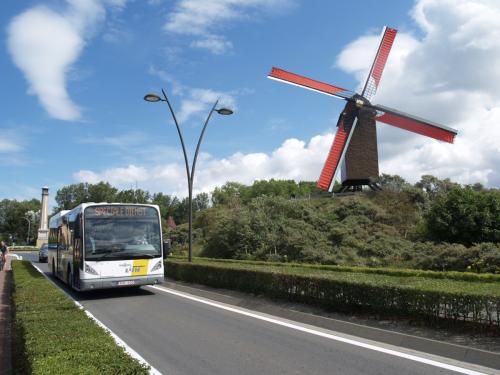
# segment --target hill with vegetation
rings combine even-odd
[[[215,258],[267,261],[310,263],[351,266],[410,268],[443,271],[463,271],[500,273],[500,189],[487,189],[480,184],[462,186],[447,179],[443,180],[427,175],[413,185],[398,176],[382,175],[378,181],[383,190],[379,192],[365,192],[357,195],[332,197],[316,189],[315,183],[284,180],[255,181],[251,186],[230,182],[215,189],[211,194],[201,193],[194,197],[194,255]],[[58,205],[54,210],[69,209],[83,202],[111,202],[152,203],[160,206],[164,224],[165,235],[173,241],[174,253],[181,255],[187,251],[187,226],[188,200],[160,193],[152,194],[140,189],[118,190],[106,182],[95,184],[82,183],[66,186],[58,190],[55,199]],[[26,238],[26,224],[21,211],[37,202],[32,203],[3,200],[0,204],[0,233],[16,233],[18,238]],[[174,228],[165,225],[169,216],[178,225]]]

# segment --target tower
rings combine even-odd
[[[45,186],[46,187],[42,187],[42,193],[40,219],[40,225],[38,231],[38,235],[36,245],[39,249],[44,243],[48,243],[48,234],[49,230],[48,229],[48,192],[49,188]]]

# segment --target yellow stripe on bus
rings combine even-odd
[[[148,268],[149,260],[147,259],[136,259],[138,260],[133,260],[132,275],[133,276],[144,276],[148,274]]]

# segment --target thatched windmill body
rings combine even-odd
[[[324,190],[329,190],[339,170],[341,170],[341,177],[342,185],[338,192],[362,190],[362,186],[366,185],[373,189],[379,189],[375,181],[379,174],[376,126],[376,120],[399,128],[443,141],[452,143],[458,131],[442,125],[380,105],[371,104],[371,100],[377,91],[386,62],[397,32],[396,29],[385,27],[383,31],[380,43],[369,73],[361,94],[299,75],[274,67],[268,77],[276,80],[316,91],[347,101],[337,123],[337,132],[316,186]]]

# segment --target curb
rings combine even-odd
[[[500,370],[500,353],[492,352],[430,339],[358,324],[298,311],[292,310],[275,305],[266,300],[239,292],[237,297],[222,293],[226,290],[217,289],[197,284],[190,286],[168,279],[163,285],[169,288],[224,303],[237,306],[315,326],[362,338],[405,348],[460,361]]]

